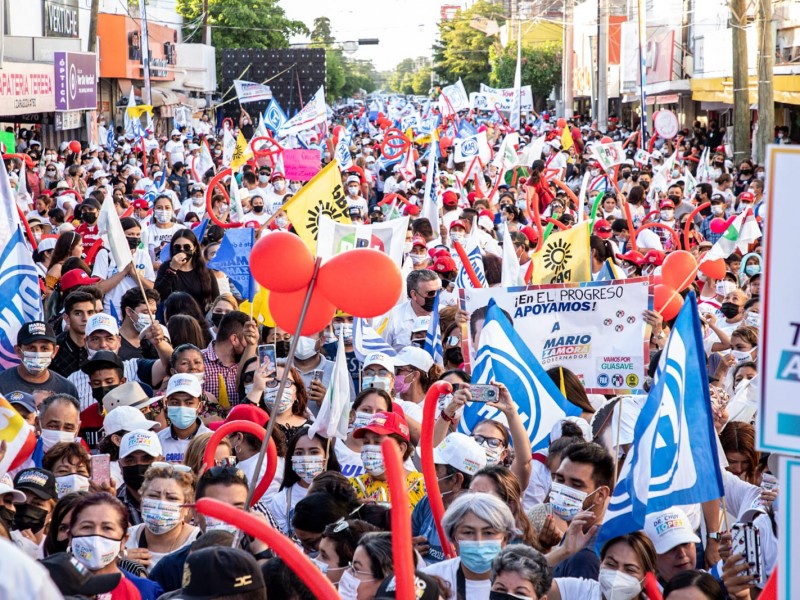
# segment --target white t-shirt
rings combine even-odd
[[[13,543],[5,539],[0,538],[0,554],[3,558],[0,562],[0,598],[35,598],[39,600],[61,600],[62,596],[50,577],[47,570],[35,560],[28,556]]]
[[[347,196],[348,209],[355,207],[360,209],[364,219],[367,215],[368,209],[368,203],[363,197],[359,196],[354,198]]]
[[[120,318],[124,317],[121,308],[121,299],[125,292],[133,288],[138,287],[138,283],[134,276],[128,275],[104,295],[104,313],[113,314],[110,308],[113,304],[114,311]],[[104,248],[99,251],[94,264],[92,275],[105,280],[118,273],[117,267],[111,252]],[[144,279],[155,283],[155,273],[149,253],[144,248],[137,248],[133,255],[133,259],[136,269],[144,272]]]
[[[185,227],[181,225],[173,223],[169,228],[160,229],[153,223],[146,231],[146,244],[152,260],[156,262],[160,262],[160,255],[162,244],[169,244],[174,234]]]
[[[281,531],[285,534],[289,535],[291,527],[291,519],[295,508],[298,502],[308,495],[308,489],[297,483],[289,488],[281,490],[274,494],[266,500],[266,504],[276,521]]]
[[[184,162],[185,151],[184,146],[182,141],[173,141],[171,138],[166,144],[164,148],[165,152],[170,154],[170,164],[173,165],[177,162]]]
[[[580,578],[567,578],[557,578],[553,580],[555,582],[563,599],[598,600],[602,600],[599,581]]]
[[[353,478],[364,474],[364,468],[360,453],[352,450],[343,442],[334,444],[335,455],[340,465],[342,475],[348,478]]]
[[[125,546],[126,550],[139,548],[139,541],[143,533],[144,524],[139,524],[128,527],[128,539]],[[189,545],[195,541],[199,537],[202,532],[197,526],[194,530],[181,545],[175,547],[172,551],[176,551]],[[170,552],[164,553],[160,553],[149,549],[151,557],[150,566],[146,569],[149,574],[159,561]]]
[[[455,600],[457,593],[457,572],[460,567],[460,558],[449,559],[423,568],[422,572],[440,577],[449,584],[452,594],[448,600]],[[488,600],[491,590],[491,579],[479,580],[473,580],[465,579],[465,591],[467,600]],[[573,596],[561,596],[564,598],[573,598]],[[585,598],[581,600],[589,600]]]
[[[177,219],[184,223],[187,213],[194,212],[202,220],[206,213],[206,202],[204,198],[199,205],[193,204],[192,198],[189,198],[183,202],[177,215]]]
[[[183,463],[186,450],[193,437],[205,433],[212,431],[207,427],[198,418],[199,427],[192,437],[184,439],[179,439],[173,436],[171,425],[164,428],[157,433],[159,439],[161,444],[165,461],[172,463]]]

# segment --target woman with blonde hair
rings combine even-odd
[[[214,433],[207,432],[202,434],[196,435],[190,442],[184,456],[184,464],[189,467],[198,479],[202,475],[205,470],[203,463],[203,458],[209,441]],[[234,463],[231,443],[227,437],[223,437],[220,441],[215,452],[215,466],[225,466]]]

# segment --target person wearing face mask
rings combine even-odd
[[[121,338],[121,345],[118,354],[123,361],[135,358],[142,358],[153,359],[158,357],[157,352],[148,341],[140,337],[143,331],[152,324],[151,314],[155,316],[160,296],[155,289],[146,289],[144,297],[138,286],[128,289],[119,300],[119,314],[123,316],[119,331]]]
[[[361,370],[361,363],[356,356],[354,350],[354,320],[352,316],[338,309],[332,321],[331,328],[326,335],[326,341],[322,348],[322,353],[331,361],[335,362],[338,350],[338,343],[339,335],[342,335],[346,357],[347,367],[351,377],[352,383],[351,399],[355,398],[356,391],[359,390],[359,377]]]
[[[45,454],[42,463],[43,469],[52,472],[56,479],[57,496],[61,498],[70,493],[84,491],[89,491],[90,487],[91,464],[89,454],[81,444],[76,442],[68,443],[63,442],[57,444]]]
[[[174,168],[177,163],[183,164],[185,157],[185,150],[183,141],[181,139],[181,132],[177,129],[173,129],[171,132],[170,139],[164,147],[164,150],[170,165]]]
[[[336,586],[354,558],[354,553],[361,538],[367,533],[377,531],[376,527],[362,520],[356,519],[349,519],[344,521],[338,521],[330,524],[324,529],[319,544],[319,556],[311,559],[327,578]]]
[[[441,288],[441,280],[435,272],[427,269],[415,270],[408,274],[406,287],[409,300],[395,307],[390,314],[388,324],[383,333],[385,340],[398,351],[411,344],[411,327],[416,317],[432,315],[436,296]]]
[[[413,270],[425,270],[430,263],[430,256],[428,253],[425,238],[420,235],[416,235],[412,238],[411,249],[408,255],[408,258],[411,264]]]
[[[75,233],[81,235],[84,245],[88,248],[94,245],[100,238],[99,230],[97,223],[101,206],[99,201],[93,197],[86,197],[84,201],[79,205],[81,222],[75,229]]]
[[[206,204],[205,191],[201,184],[195,184],[189,191],[189,196],[186,200],[182,202],[181,207],[177,216],[179,221],[185,221],[186,215],[191,212],[196,213],[201,220],[206,217]]]
[[[22,326],[17,335],[17,342],[13,349],[20,360],[20,365],[0,372],[0,393],[8,393],[14,391],[23,391],[31,394],[45,390],[53,392],[78,396],[78,392],[74,384],[49,368],[51,363],[59,348],[52,327],[43,321],[31,321]]]
[[[15,504],[14,518],[11,527],[11,539],[20,549],[33,558],[37,558],[39,547],[45,536],[45,529],[58,499],[56,479],[51,471],[39,468],[28,468],[18,472],[14,478],[13,489],[24,494],[24,500]]]
[[[123,483],[122,471],[119,462],[119,450],[122,438],[127,432],[135,430],[157,430],[165,426],[165,419],[156,420],[153,414],[153,402],[139,385],[133,382],[129,382],[121,385],[104,396],[103,406],[106,413],[103,419],[103,437],[99,443],[98,448],[101,453],[109,454],[110,460],[110,472],[112,484],[117,488],[121,487]],[[156,400],[155,405],[160,407],[160,401]]]
[[[711,222],[715,219],[720,219],[725,220],[726,216],[726,208],[725,199],[723,195],[717,193],[711,195],[710,199],[711,205],[710,209],[711,214],[703,219],[700,225],[700,232],[707,242],[714,244],[722,237],[722,233],[716,233],[711,228]]]
[[[210,330],[215,339],[218,332],[220,324],[225,315],[233,311],[238,310],[239,305],[235,298],[229,293],[221,293],[212,303],[206,315],[206,321],[211,325]]]
[[[281,171],[275,170],[271,174],[269,179],[270,183],[270,189],[264,197],[264,201],[265,209],[271,214],[277,212],[284,203],[284,197],[287,192],[286,180],[284,175]]]
[[[392,553],[391,535],[387,532],[370,532],[361,536],[354,552],[350,566],[340,576],[338,584],[338,592],[342,600],[355,600],[367,598],[376,598],[378,590],[384,580],[390,577],[394,571],[394,565]]]
[[[361,458],[361,449],[363,445],[363,439],[354,437],[355,431],[369,424],[373,414],[380,412],[392,412],[393,404],[391,395],[385,389],[373,387],[365,387],[356,397],[350,410],[348,435],[343,444],[335,444],[335,450],[342,474],[350,479],[364,474],[364,465]],[[374,372],[383,371],[386,375],[387,385],[390,390],[393,378],[385,368],[374,364],[370,368]],[[385,355],[380,355],[386,357],[387,362],[391,364],[391,358]],[[413,463],[408,466],[413,468]]]
[[[432,452],[437,475],[437,479],[445,510],[463,493],[468,490],[474,474],[486,465],[486,455],[475,440],[460,432],[452,432]],[[415,507],[412,513],[412,540],[416,549],[428,565],[443,561],[445,557],[435,524],[427,495]]]
[[[144,237],[147,241],[147,245],[153,265],[154,269],[159,269],[161,265],[161,253],[164,247],[170,243],[177,232],[183,229],[181,225],[173,221],[174,213],[174,209],[171,198],[167,195],[163,194],[156,198],[153,207],[152,224],[148,226]]]
[[[146,472],[153,463],[163,460],[163,450],[157,434],[153,431],[145,429],[133,429],[121,437],[119,449],[119,466],[121,470],[123,484],[118,488],[116,496],[126,508],[129,514],[128,520],[132,526],[143,522],[141,512],[141,498],[140,491]]]
[[[301,336],[298,340],[294,358],[294,366],[299,373],[308,393],[309,404],[308,409],[314,416],[318,413],[333,374],[334,363],[321,354],[322,342],[321,334],[317,333],[311,336]],[[351,398],[355,397],[354,387],[351,391]]]
[[[656,220],[661,224],[674,230],[677,226],[677,221],[675,215],[675,204],[670,198],[665,198],[659,205],[660,209],[659,218]],[[668,230],[658,227],[657,232],[663,246],[666,251],[673,250],[674,243]]]
[[[643,586],[646,574],[656,572],[656,553],[651,540],[642,532],[635,532],[611,539],[600,550],[601,565],[598,577],[594,579],[569,577],[560,577],[554,574],[553,583],[547,595],[548,600],[569,600],[575,598],[581,598],[585,600],[644,600]]]
[[[492,495],[478,492],[459,496],[449,506],[442,520],[442,526],[449,541],[453,544],[458,556],[423,568],[424,573],[439,577],[448,583],[451,591],[451,598],[466,598],[480,600],[489,600],[492,586],[491,578],[493,562],[515,534],[516,528],[514,518],[509,508],[498,498]]]
[[[454,248],[453,244],[458,241],[463,247],[466,237],[466,227],[463,221],[457,219],[452,221],[449,227],[449,238],[450,246]]]
[[[729,290],[732,284],[733,289],[726,292],[722,300],[717,316],[717,327],[729,335],[737,328],[741,325],[744,317],[743,312],[743,306],[747,300],[747,296],[745,292],[729,282],[726,285],[725,290]]]
[[[80,437],[85,440],[91,450],[96,449],[100,440],[99,436],[103,427],[104,397],[108,393],[125,383],[123,362],[115,353],[107,351],[98,351],[91,360],[86,361],[80,369],[87,375],[92,395],[95,401],[83,410],[80,415],[81,421]]]
[[[520,544],[512,544],[505,547],[492,562],[491,580],[492,584],[489,600],[545,600],[552,585],[552,577],[546,560],[542,554],[530,547]]]
[[[361,214],[364,215],[368,213],[368,203],[361,195],[361,178],[356,174],[349,174],[346,180],[346,191],[348,208],[357,208],[361,210]]]
[[[294,533],[292,522],[293,513],[298,502],[307,496],[312,482],[316,476],[325,471],[341,471],[333,446],[335,442],[316,434],[310,435],[308,427],[302,427],[288,442],[282,483],[278,492],[267,498],[267,506],[276,520],[282,532],[291,537]]]
[[[170,377],[166,392],[165,403],[170,426],[161,430],[158,435],[167,462],[176,463],[182,463],[188,444],[195,435],[211,431],[203,423],[199,416],[203,400],[202,388],[197,378],[190,374],[175,374]]]

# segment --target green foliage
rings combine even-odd
[[[395,92],[403,94],[427,95],[430,89],[431,75],[431,70],[430,61],[424,58],[415,60],[408,58],[400,62],[395,69],[388,82],[389,89]]]
[[[499,25],[503,25],[502,4],[485,0],[478,0],[469,8],[459,12],[454,19],[439,23],[439,38],[434,47],[434,71],[442,83],[453,83],[461,78],[467,91],[478,91],[480,83],[487,82],[490,70],[490,49],[498,40],[470,26],[471,18],[480,16],[496,20]]]
[[[333,44],[335,40],[331,31],[330,18],[323,16],[314,19],[313,24],[313,28],[310,37],[311,41],[315,43],[324,44],[328,45]]]
[[[561,82],[561,61],[562,49],[560,43],[550,43],[532,47],[522,47],[522,65],[521,69],[522,85],[531,85],[534,101],[534,107],[539,111],[545,106],[546,100],[554,87]],[[504,49],[491,48],[490,61],[492,68],[489,78],[489,82],[493,87],[506,88],[513,86],[516,63],[516,44],[510,44]]]

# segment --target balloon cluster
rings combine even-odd
[[[382,252],[367,248],[358,248],[341,253],[328,260],[320,267],[300,334],[306,336],[319,332],[329,324],[337,308],[355,317],[370,318],[385,314],[395,305],[402,292],[402,278],[399,268],[389,256]],[[298,236],[287,232],[277,231],[264,236],[254,245],[250,257],[250,271],[260,285],[269,290],[269,310],[276,324],[287,332],[296,332],[305,298],[315,270],[315,261],[308,248]]]
[[[695,278],[698,268],[697,261],[692,254],[684,250],[677,250],[670,253],[663,262],[661,273],[661,282],[655,285],[654,298],[654,309],[661,314],[664,319],[668,321],[677,316],[683,304],[683,298],[679,293],[691,285]]]

